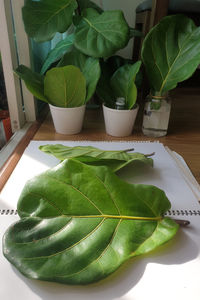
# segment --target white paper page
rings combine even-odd
[[[149,299],[160,300],[176,299],[177,300],[199,300],[200,290],[199,280],[200,276],[200,215],[195,216],[176,216],[176,218],[185,218],[191,220],[191,225],[187,228],[181,228],[175,238],[166,245],[162,246],[154,252],[131,260],[126,263],[117,271],[105,280],[98,283],[82,287],[80,286],[70,286],[32,280],[27,279],[22,275],[0,254],[0,299],[8,300],[12,299],[21,300],[37,300],[41,299],[46,300],[64,299],[77,300],[115,300],[145,300]],[[119,172],[120,177],[132,183],[154,184],[160,188],[164,189],[172,204],[172,210],[199,210],[199,204],[193,193],[185,182],[179,170],[171,157],[166,151],[162,144],[156,143],[143,143],[93,142],[62,142],[61,143],[69,146],[82,145],[89,145],[108,150],[113,150],[135,148],[135,152],[141,152],[145,154],[155,152],[154,161],[154,168],[140,164],[134,165],[134,169],[130,166]],[[25,182],[30,178],[56,165],[59,161],[53,157],[39,151],[38,146],[42,144],[55,143],[59,142],[39,142],[33,141],[29,145],[1,194],[0,199],[0,209],[16,209],[17,201]],[[8,216],[0,215],[0,240],[2,240],[2,235],[11,223],[19,218],[16,216]]]

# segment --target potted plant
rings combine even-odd
[[[158,137],[166,135],[169,121],[171,104],[168,96],[168,92],[176,87],[178,83],[188,79],[193,74],[200,62],[200,27],[196,27],[193,21],[189,18],[183,15],[174,15],[163,18],[159,24],[152,28],[145,38],[143,43],[142,52],[142,60],[144,64],[146,73],[150,86],[151,90],[146,102],[145,107],[143,121],[143,133],[148,136]]]
[[[103,111],[106,131],[108,135],[119,137],[127,136],[131,135],[139,107],[136,103],[137,97],[137,92],[138,78],[141,79],[137,76],[140,69],[141,61],[134,63],[130,61],[125,61],[117,56],[110,59],[102,64],[102,75],[97,86],[97,94],[103,103]]]
[[[53,68],[46,73],[45,76],[39,74],[31,71],[30,69],[26,67],[21,65],[15,72],[24,80],[27,87],[34,96],[43,101],[49,104],[56,132],[63,134],[75,134],[80,132],[82,128],[83,119],[85,110],[86,94],[86,82],[85,78],[80,70],[76,67],[72,65],[58,68],[57,67]]]
[[[62,68],[68,66],[75,66],[79,68],[85,79],[86,83],[86,93],[85,104],[91,99],[95,92],[101,73],[100,61],[108,58],[114,55],[116,51],[125,47],[131,38],[138,33],[135,29],[130,28],[125,19],[122,11],[118,10],[110,11],[104,11],[91,1],[85,0],[64,0],[54,1],[50,0],[42,1],[27,0],[22,10],[23,19],[26,31],[29,37],[35,40],[35,42],[45,42],[52,39],[57,32],[64,33],[70,28],[71,33],[65,39],[61,41],[49,52],[41,70],[40,74],[36,74],[24,66],[19,66],[16,72],[26,83],[27,87],[33,91],[33,87],[36,82],[31,80],[36,77],[41,79],[45,74],[49,72],[52,67]],[[39,98],[36,92],[35,96],[41,100],[46,101],[46,97]],[[45,87],[45,95],[47,91]]]

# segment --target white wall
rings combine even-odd
[[[138,5],[144,1],[145,0],[93,0],[93,2],[94,2],[100,6],[105,10],[111,10],[118,9],[123,10],[125,17],[130,27],[134,27],[135,25],[135,10]],[[119,52],[119,54],[125,57],[130,58],[131,58],[132,54],[133,40],[133,38],[129,43],[127,47]]]

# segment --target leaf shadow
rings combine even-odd
[[[104,300],[125,299],[126,294],[137,285],[142,278],[148,264],[177,265],[183,264],[196,258],[199,253],[199,245],[188,235],[195,229],[191,227],[184,230],[180,229],[176,237],[166,244],[160,247],[156,250],[148,254],[138,257],[133,258],[125,263],[114,273],[107,278],[97,283],[84,286],[72,286],[61,284],[27,279],[21,275],[13,266],[13,269],[17,276],[21,278],[32,291],[40,297],[40,299],[47,300],[52,300],[56,299],[60,300],[69,299],[94,300],[106,299]],[[156,280],[154,276],[154,280]]]
[[[123,180],[132,184],[138,184],[145,183],[150,181],[150,184],[155,182],[159,182],[160,178],[160,171],[155,168],[140,161],[134,161],[134,162],[122,169],[117,172],[117,175]]]

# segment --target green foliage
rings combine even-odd
[[[44,92],[44,76],[32,71],[32,70],[27,67],[23,65],[20,65],[15,71],[16,75],[17,75],[22,79],[23,79],[29,91],[37,98],[45,102],[49,103],[48,99],[45,97]]]
[[[74,0],[42,0],[40,1],[26,0],[24,6],[22,10],[23,18],[25,29],[28,35],[33,38],[37,42],[43,42],[52,39],[57,32],[63,33],[67,30],[72,23],[72,19],[74,11],[77,7],[77,2]]]
[[[121,97],[125,98],[125,109],[132,109],[136,103],[137,95],[136,77],[139,72],[141,64],[141,61],[139,61],[131,65],[126,63],[117,69],[113,75],[112,70],[113,70],[110,66],[110,62],[107,63],[105,62],[102,63],[102,75],[97,86],[97,94],[101,100],[105,103],[106,106],[113,108],[115,108],[115,102],[117,97]],[[120,60],[116,61],[116,66],[119,62],[120,65]],[[115,70],[115,66],[113,64],[114,68]]]
[[[90,146],[84,146],[70,147],[59,144],[54,145],[48,144],[39,147],[40,150],[47,154],[53,155],[57,158],[62,161],[66,159],[72,158],[83,162],[90,165],[102,165],[110,167],[114,172],[119,170],[129,164],[139,160],[144,163],[148,164],[152,166],[154,161],[143,154],[139,153],[130,153],[126,150],[116,151],[109,151],[101,150],[97,148]]]
[[[94,93],[95,92],[97,83],[100,77],[101,71],[99,61],[98,59],[91,57],[89,57],[85,55],[79,51],[75,49],[74,50],[65,54],[61,60],[58,65],[59,67],[61,66],[72,65],[76,66],[80,69],[84,76],[86,80],[87,95],[86,96],[86,103],[91,98]]]
[[[53,63],[57,61],[67,52],[71,50],[73,44],[74,38],[74,34],[70,34],[72,35],[69,35],[63,40],[56,44],[55,48],[54,48],[49,52],[47,57],[43,65],[41,70],[41,74],[44,74]]]
[[[115,95],[115,98],[119,97],[123,97],[125,98],[126,108],[128,109],[132,109],[136,102],[137,96],[137,88],[135,83],[137,72],[138,74],[141,65],[141,61],[138,61],[138,62],[132,65],[128,64],[121,67],[114,73],[110,81],[110,83]]]
[[[135,256],[147,253],[170,240],[177,232],[178,226],[175,222],[168,218],[163,217],[166,211],[170,208],[170,204],[163,191],[153,186],[139,185],[132,185],[121,180],[107,167],[99,167],[89,166],[73,159],[64,161],[55,167],[29,181],[25,186],[18,203],[18,210],[21,220],[10,227],[6,232],[3,239],[3,252],[5,256],[21,273],[30,278],[72,284],[88,284],[105,278],[116,270],[126,261]]]
[[[57,68],[53,68],[50,70],[43,76],[22,65],[20,65],[15,72],[22,79],[23,79],[27,87],[32,94],[39,99],[43,101],[59,107],[77,107],[85,104],[86,94],[86,82],[84,77],[79,68],[72,66],[68,66]]]
[[[147,35],[144,41],[142,49],[142,58],[151,87],[153,92],[160,96],[164,94],[168,91],[174,89],[178,83],[187,79],[193,74],[200,62],[200,28],[195,26],[193,21],[185,16],[181,15],[174,15],[172,16],[168,16],[162,19],[160,23],[153,28]]]
[[[56,1],[52,0],[27,0],[22,10],[23,18],[25,29],[29,37],[33,38],[37,42],[43,42],[52,39],[57,32],[66,32],[70,26],[70,31],[74,28],[74,32],[65,39],[57,44],[54,49],[50,50],[40,72],[43,76],[52,66],[52,64],[59,62],[59,66],[69,65],[73,64],[81,69],[86,80],[87,89],[86,98],[86,102],[90,100],[95,93],[97,84],[99,80],[101,71],[97,58],[106,58],[115,54],[117,50],[124,48],[132,37],[140,33],[129,27],[123,15],[122,11],[104,11],[92,1],[88,0],[60,0]],[[33,94],[39,94],[41,100],[41,91],[37,92],[31,87]],[[84,60],[81,65],[79,60]]]
[[[86,82],[84,77],[80,69],[74,66],[68,66],[64,67],[58,68],[53,68],[46,73],[44,80],[44,94],[54,106],[63,107],[76,107],[81,106],[85,104],[86,90]]]
[[[123,13],[120,11],[107,11],[100,14],[95,10],[90,8],[85,10],[82,18],[79,23],[76,27],[75,36],[75,40],[74,44],[76,48],[87,55],[94,57],[108,57],[114,54],[118,50],[125,47],[129,40],[129,27],[125,20]]]

